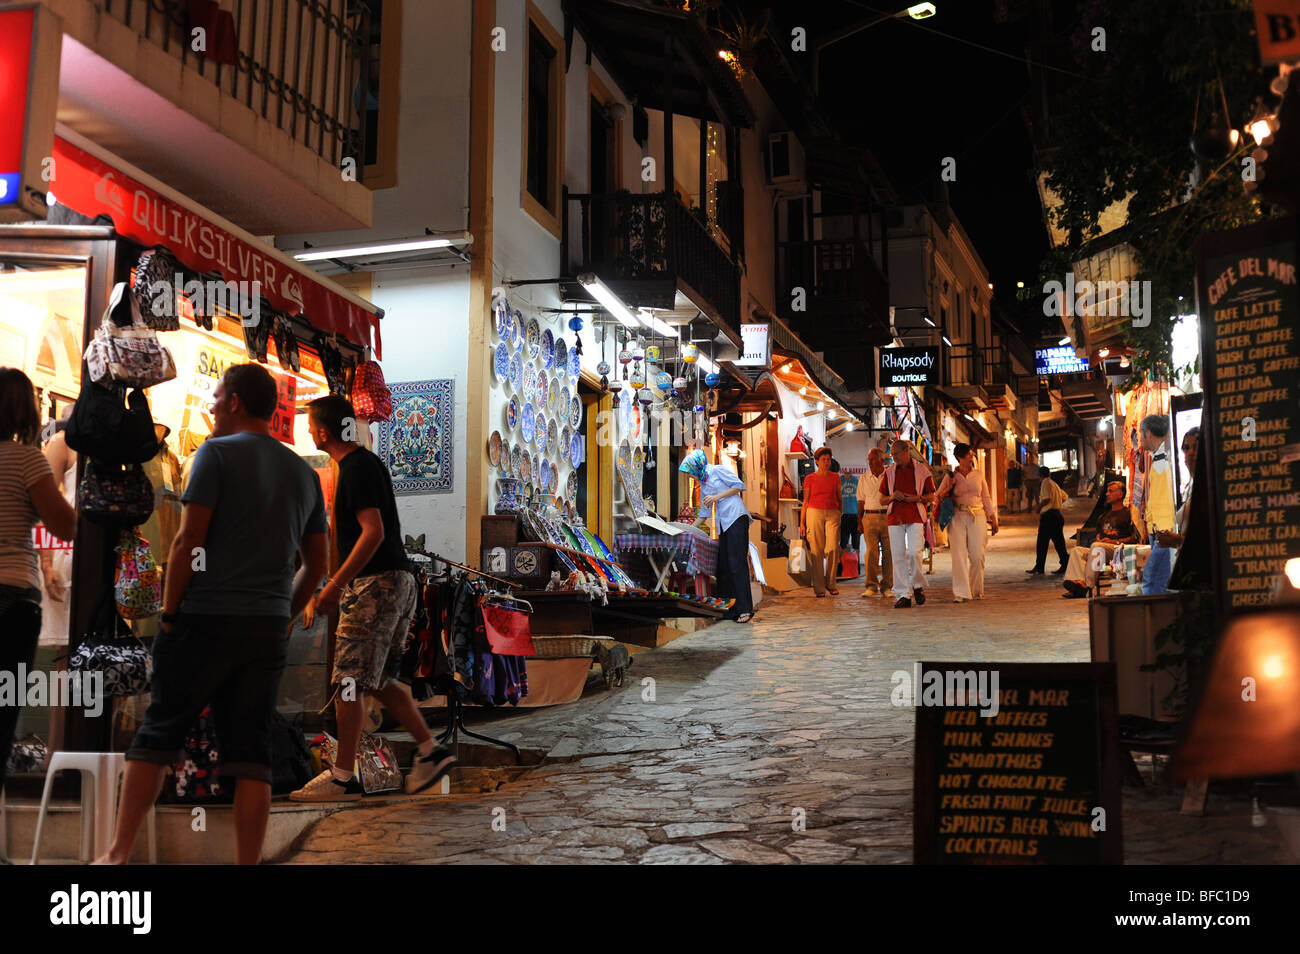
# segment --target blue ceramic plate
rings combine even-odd
[[[582,418],[582,408],[580,400],[576,395],[570,398],[568,422],[575,430],[580,427]]]
[[[543,458],[539,466],[539,476],[538,474],[539,483],[543,492],[548,491],[551,478],[551,470],[549,461]]]
[[[524,338],[524,318],[522,312],[518,309],[513,309],[512,314],[511,323],[512,349],[517,351],[521,348]]]
[[[571,381],[576,382],[580,375],[580,356],[577,351],[569,351],[569,374]]]
[[[522,412],[520,417],[521,433],[522,439],[525,444],[531,443],[534,437],[535,415],[535,410],[531,402],[525,401],[522,407]]]
[[[567,370],[568,364],[568,347],[565,340],[562,336],[556,336],[555,341],[555,345],[554,368],[558,371],[563,371]]]
[[[509,328],[508,317],[508,306],[502,298],[493,308],[495,331],[498,338],[504,344],[507,338]]]
[[[538,374],[537,389],[537,404],[539,410],[546,409],[549,401],[549,386],[547,376],[544,372]]]
[[[556,353],[554,335],[550,329],[545,329],[541,335],[541,356],[544,367],[549,370],[553,367],[555,361]]]
[[[521,456],[521,461],[519,477],[526,482],[531,482],[532,474],[532,458],[527,450],[523,450]]]
[[[506,344],[503,342],[497,345],[494,355],[494,370],[496,377],[499,382],[504,383],[508,380],[509,372],[510,355]]]
[[[517,444],[512,446],[510,457],[510,475],[517,477],[520,475],[521,468],[522,452],[520,445]]]
[[[534,360],[538,357],[541,347],[541,333],[540,326],[536,318],[531,318],[527,320],[525,335],[525,339],[527,348],[526,352],[529,360]]]
[[[506,407],[506,422],[507,426],[510,430],[514,430],[517,426],[519,421],[519,403],[517,398],[512,396],[509,401]]]
[[[574,434],[570,446],[570,461],[573,467],[577,468],[581,465],[583,448],[581,434]]]
[[[537,386],[538,374],[537,370],[533,364],[529,363],[523,366],[522,373],[522,391],[525,401],[532,402],[537,398]]]
[[[545,453],[547,447],[547,420],[543,414],[538,412],[535,417],[535,443],[539,452]]]
[[[523,363],[519,355],[515,354],[510,360],[508,374],[511,389],[516,392],[520,390],[522,381],[523,369]]]
[[[558,428],[556,419],[550,419],[547,423],[546,447],[554,449],[558,446]]]

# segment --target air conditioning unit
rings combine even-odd
[[[767,158],[768,184],[781,191],[804,191],[806,187],[806,164],[803,148],[793,132],[786,131],[772,134],[768,138],[768,154]]]

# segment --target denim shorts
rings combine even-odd
[[[125,758],[174,765],[203,707],[210,704],[219,747],[222,774],[270,782],[272,726],[281,678],[286,665],[288,619],[284,617],[182,614],[169,632],[162,632],[154,639],[151,703]]]

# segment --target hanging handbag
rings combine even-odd
[[[391,419],[393,411],[390,389],[386,385],[380,366],[375,361],[366,361],[358,365],[354,375],[352,393],[352,402],[358,417],[368,421],[387,421]]]
[[[128,696],[151,690],[152,658],[144,644],[136,637],[118,638],[119,619],[114,608],[114,590],[107,588],[91,615],[91,627],[68,658],[68,671],[86,674],[101,673],[103,680],[102,692],[105,697]]]
[[[171,777],[163,790],[163,800],[170,803],[186,803],[213,802],[233,797],[233,792],[222,785],[220,750],[210,706],[204,706],[183,745],[181,756],[170,768]]]
[[[126,284],[122,282],[115,285],[101,323],[84,355],[91,378],[96,383],[105,384],[111,380],[131,387],[146,388],[175,378],[177,373],[170,351],[159,343],[156,332],[142,320],[134,297],[127,293]]]
[[[65,439],[68,447],[87,457],[105,464],[141,464],[153,458],[158,450],[158,441],[150,409],[143,391],[134,389],[127,398],[127,388],[110,382],[108,387],[97,385],[87,375],[82,381],[79,396],[73,407],[65,432]]]
[[[180,311],[178,298],[181,292],[177,285],[181,270],[179,264],[171,254],[161,247],[145,249],[137,263],[131,290],[137,312],[142,318],[145,324],[156,331],[174,331],[180,328]]]
[[[482,605],[482,611],[485,637],[493,653],[500,655],[519,656],[536,656],[535,649],[531,634],[528,612],[485,601]]]
[[[92,522],[132,526],[137,526],[146,521],[153,512],[155,502],[154,489],[140,464],[122,466],[107,464],[89,457],[86,463],[77,498],[79,512]]]
[[[162,573],[157,564],[147,541],[137,528],[122,530],[117,550],[117,567],[115,575],[115,596],[119,614],[125,619],[131,620],[145,618],[160,614],[162,607]]]

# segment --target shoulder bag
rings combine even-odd
[[[146,388],[175,378],[177,373],[170,351],[159,343],[156,332],[141,319],[135,297],[127,293],[126,282],[115,286],[99,327],[84,354],[91,380],[103,385],[111,381],[137,388]]]

